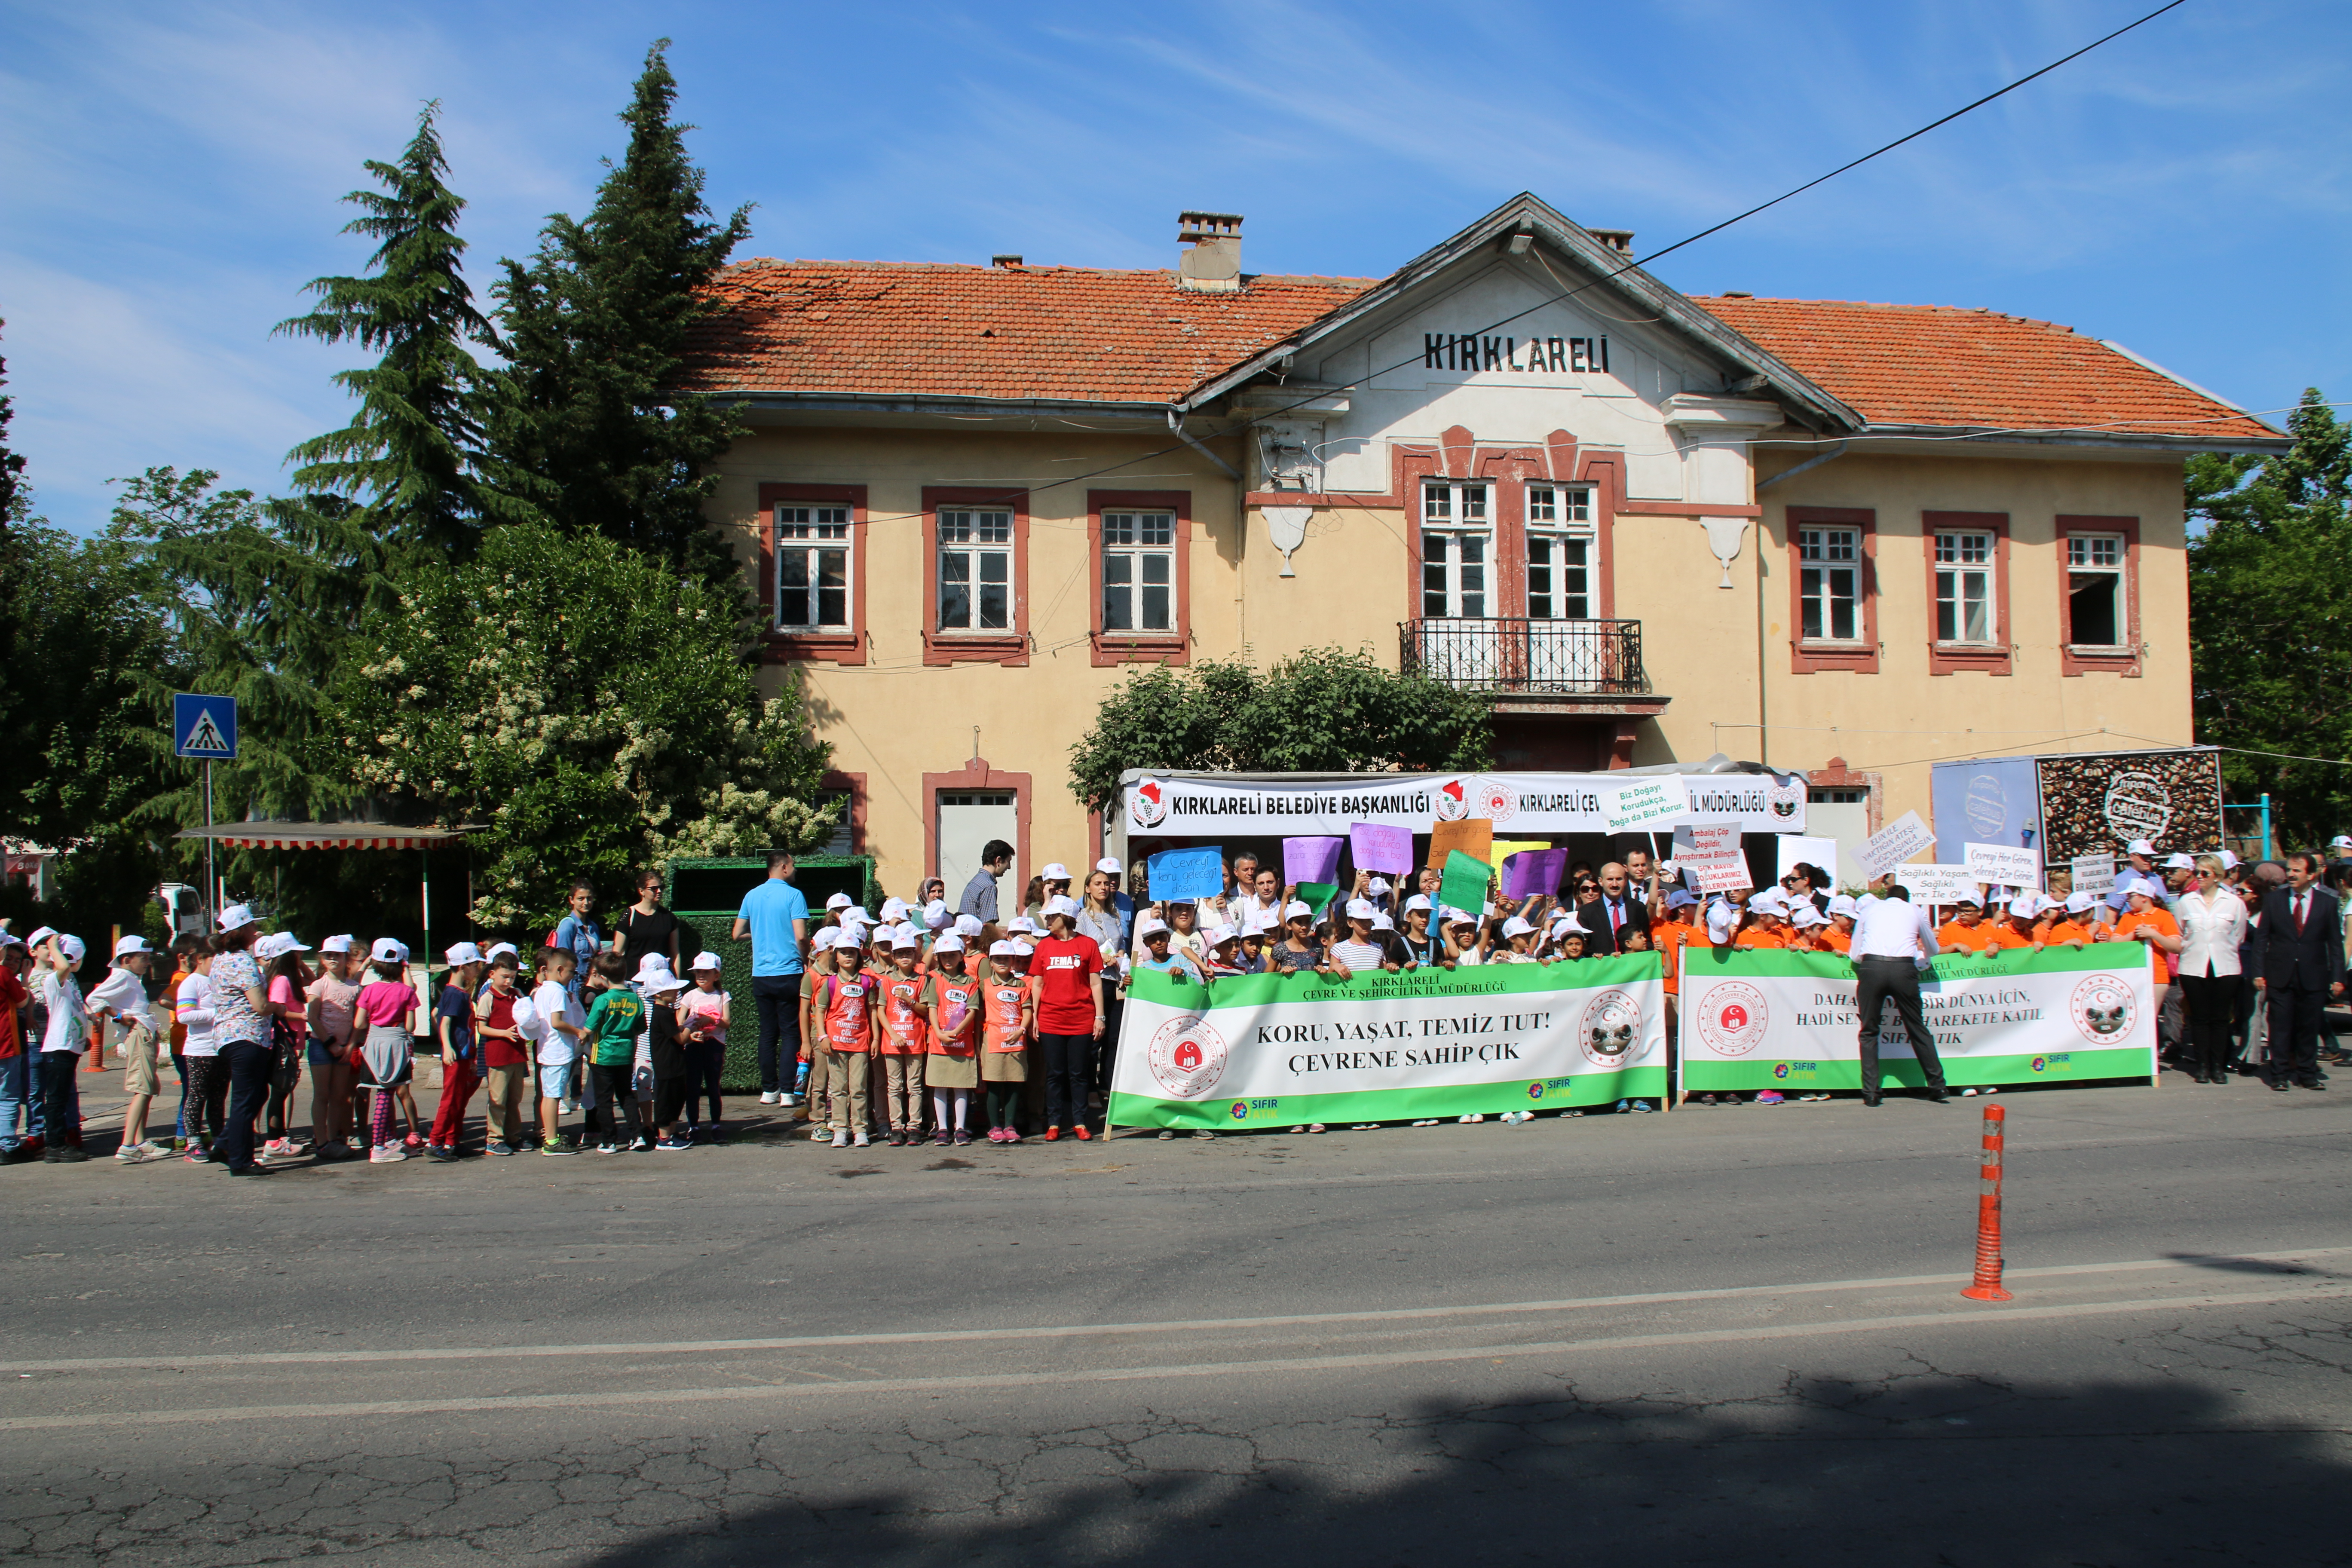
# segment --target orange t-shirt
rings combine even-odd
[[[1670,919],[1653,928],[1654,945],[1662,957],[1664,993],[1669,995],[1677,994],[1679,977],[1684,963],[1684,947],[1697,934],[1698,929],[1694,922]]]
[[[1788,936],[1777,930],[1769,930],[1760,927],[1749,927],[1736,933],[1732,945],[1735,949],[1788,949],[1791,944]]]
[[[1841,931],[1832,925],[1820,929],[1814,933],[1816,942],[1822,950],[1834,952],[1842,955],[1849,952],[1851,944],[1851,932]]]
[[[2093,929],[2070,919],[2053,922],[2040,933],[2040,940],[2046,945],[2057,945],[2075,941],[2090,942],[2094,935]]]
[[[1981,921],[1974,927],[1964,926],[1956,920],[1945,923],[1936,933],[1938,947],[1981,952],[1998,945],[1993,928],[1989,924]]]
[[[1988,921],[1983,928],[1990,931],[1990,945],[2004,950],[2028,948],[2034,939],[2017,931],[2013,924],[2005,920],[1997,923]]]
[[[2153,908],[2144,912],[2126,911],[2118,918],[2114,928],[2121,937],[2129,938],[2133,932],[2145,926],[2165,935],[2178,937],[2180,933],[2177,921],[2169,911],[2160,908]],[[2179,955],[2167,952],[2151,943],[2147,945],[2152,963],[2152,973],[2158,985],[2168,984]]]
[[[916,1008],[923,992],[926,977],[920,971],[902,975],[894,969],[883,977],[880,987],[880,1014],[883,1025],[877,1044],[880,1054],[898,1056],[924,1055],[928,1047],[925,1025]]]

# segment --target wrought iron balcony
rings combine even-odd
[[[1641,655],[1641,623],[1636,620],[1567,620],[1493,617],[1419,619],[1401,624],[1401,668],[1466,690],[1508,694],[1636,696],[1651,692]]]

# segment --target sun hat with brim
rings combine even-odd
[[[248,905],[236,904],[224,909],[217,917],[217,928],[224,932],[240,930],[257,923],[257,917]]]
[[[23,943],[29,948],[37,947],[45,941],[51,939],[60,934],[56,928],[46,925],[37,927],[26,938],[23,939]]]
[[[263,962],[271,962],[290,952],[311,951],[290,932],[270,932],[258,939],[254,947],[255,957]]]
[[[1072,876],[1066,866],[1057,862],[1048,864],[1038,874],[1041,879],[1047,882],[1061,881],[1066,882],[1072,880]]]
[[[353,947],[355,939],[349,932],[328,936],[318,946],[321,954],[348,954]],[[494,946],[488,951],[493,957],[501,950],[510,953],[518,952],[511,943],[500,943]]]
[[[965,951],[965,943],[962,938],[952,933],[940,936],[935,942],[932,950],[934,953],[950,952],[961,952]]]
[[[2126,854],[2152,858],[2156,855],[2157,851],[2152,842],[2146,839],[2137,839],[2129,842]]]
[[[1315,915],[1313,910],[1302,900],[1292,900],[1283,910],[1283,918],[1286,923],[1290,921],[1304,918],[1311,921]]]
[[[1165,922],[1154,918],[1148,917],[1138,924],[1137,932],[1139,940],[1148,940],[1154,936],[1163,936],[1171,934],[1171,929]]]
[[[687,988],[688,983],[672,973],[665,973],[648,979],[644,987],[646,994],[655,996],[676,994]]]
[[[56,940],[59,950],[70,963],[79,965],[86,956],[87,947],[78,936],[67,933],[59,933]]]
[[[1106,857],[1096,863],[1095,869],[1117,877],[1122,873],[1123,868],[1119,861],[1115,858]]]
[[[992,958],[1016,958],[1024,956],[1024,951],[1019,944],[1009,940],[1000,940],[990,945],[989,955]]]
[[[137,953],[152,953],[155,951],[150,946],[143,936],[134,934],[122,937],[116,942],[111,955],[117,960]]]
[[[1514,916],[1505,921],[1501,928],[1502,935],[1507,939],[1531,934],[1534,929],[1528,921],[1521,918]]]
[[[698,953],[689,965],[690,971],[716,970],[723,970],[723,962],[719,955],[713,952],[707,951]]]
[[[387,937],[379,939],[371,947],[371,957],[373,962],[388,963],[404,964],[409,961],[409,951],[405,945],[394,939]]]
[[[849,909],[853,904],[853,900],[846,893],[835,892],[828,897],[824,907],[829,911]]]
[[[448,967],[457,968],[468,964],[486,962],[485,955],[477,944],[469,941],[456,943],[445,951],[445,962]]]

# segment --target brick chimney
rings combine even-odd
[[[1633,231],[1604,228],[1589,228],[1587,232],[1612,250],[1630,258],[1633,253]]]
[[[1189,211],[1180,214],[1180,242],[1190,247],[1179,253],[1178,284],[1182,289],[1204,292],[1239,291],[1241,266],[1242,216]]]

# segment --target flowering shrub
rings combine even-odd
[[[574,879],[617,893],[633,869],[678,855],[740,854],[814,846],[830,835],[839,806],[812,805],[830,749],[808,736],[796,678],[780,696],[761,700],[728,606],[660,562],[603,539],[521,525],[492,529],[469,563],[425,569],[406,584],[395,607],[369,616],[358,640],[367,656],[340,671],[330,689],[331,722],[359,787],[415,802],[443,825],[473,824],[475,920],[495,928],[552,913]]]

